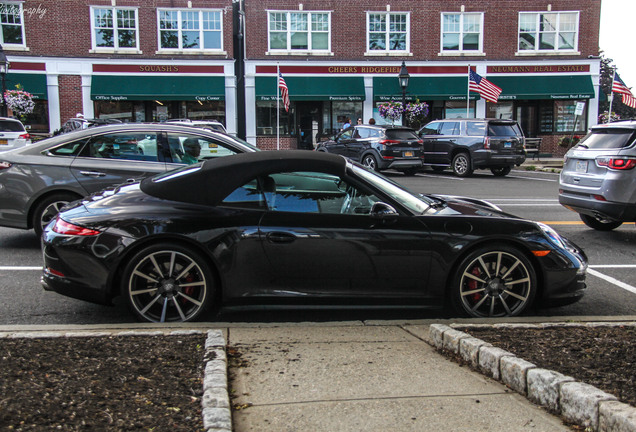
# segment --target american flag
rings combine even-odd
[[[288,88],[284,79],[281,73],[279,71],[279,76],[278,85],[284,105],[286,112],[289,112],[290,102]]]
[[[636,99],[617,73],[615,73],[613,82],[612,87],[612,92],[618,93],[622,95],[622,102],[626,105],[632,108],[636,108]]]
[[[470,69],[469,76],[469,90],[479,93],[483,97],[487,100],[493,102],[497,102],[498,98],[502,91],[502,89],[498,87],[486,79],[482,77]]]

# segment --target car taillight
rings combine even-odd
[[[486,137],[484,141],[484,149],[490,149],[490,138],[488,137]]]
[[[384,139],[386,140],[381,140],[380,139],[379,144],[386,145],[393,145],[401,143],[399,142],[401,141],[394,140]]]
[[[8,162],[0,161],[0,170],[5,169],[11,168],[12,164]]]
[[[31,134],[26,133],[24,134],[22,134],[18,137],[21,139],[29,140],[31,138],[30,135]]]
[[[84,236],[94,236],[100,234],[100,231],[94,230],[70,223],[65,221],[58,216],[54,225],[53,230],[54,232],[65,235]]]
[[[596,157],[596,162],[599,167],[606,167],[610,169],[617,170],[630,170],[636,167],[636,159],[626,158],[619,158],[606,156]]]

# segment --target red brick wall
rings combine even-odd
[[[257,137],[257,147],[262,150],[277,150],[277,141],[276,137]],[[297,149],[297,139],[288,137],[280,137],[280,150]]]
[[[515,54],[517,46],[518,11],[546,11],[548,2],[554,11],[580,11],[579,48],[581,56],[549,56],[550,59],[581,58],[598,54],[598,35],[600,23],[600,0],[555,0],[551,1],[521,0],[501,0],[479,1],[453,0],[399,0],[388,2],[384,0],[360,0],[353,2],[338,0],[306,0],[301,2],[305,11],[331,11],[331,40],[333,57],[309,56],[313,60],[319,61],[348,60],[363,60],[372,62],[395,61],[400,57],[366,56],[366,11],[384,12],[389,3],[392,11],[410,11],[410,39],[412,56],[404,58],[412,60],[464,60],[468,59],[483,60],[520,60]],[[441,12],[459,12],[463,4],[466,12],[484,12],[484,47],[485,57],[439,57],[440,41]],[[298,1],[292,0],[246,0],[247,54],[248,59],[278,59],[297,60],[303,56],[267,56],[267,10],[298,10]],[[527,59],[542,59],[542,57],[534,56]]]
[[[61,75],[58,77],[59,89],[59,96],[61,103],[60,119],[62,124],[70,118],[76,117],[76,113],[83,113],[82,94],[81,86],[82,82],[81,76],[75,75]]]
[[[226,56],[169,54],[155,55],[158,47],[158,24],[157,7],[187,9],[187,0],[120,0],[116,2],[117,7],[133,6],[138,8],[139,47],[143,54],[91,54],[91,37],[90,6],[112,6],[111,0],[57,0],[53,1],[27,0],[24,2],[26,41],[29,52],[10,51],[10,55],[82,57],[131,58],[202,59],[226,58]],[[223,9],[223,49],[227,54],[227,58],[233,58],[232,20],[232,0],[191,0],[192,8]],[[40,13],[36,12],[39,5]],[[27,12],[33,10],[32,14]]]

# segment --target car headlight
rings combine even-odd
[[[537,224],[548,238],[552,244],[563,249],[567,249],[566,245],[562,238],[554,229],[547,225],[543,223],[537,222]]]

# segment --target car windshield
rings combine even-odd
[[[406,129],[387,129],[386,134],[387,138],[393,140],[418,140],[419,138],[414,131]]]
[[[385,194],[399,202],[413,213],[417,215],[422,214],[430,208],[430,204],[425,197],[420,196],[413,193],[399,184],[376,172],[367,169],[357,164],[353,164],[349,162],[349,165],[354,174],[370,183]]]
[[[0,131],[5,132],[21,132],[25,130],[22,124],[18,122],[14,121],[11,121],[4,120],[0,121]]]
[[[633,144],[635,131],[633,129],[617,128],[605,128],[594,130],[582,139],[577,145],[591,149],[602,149],[625,148]]]

